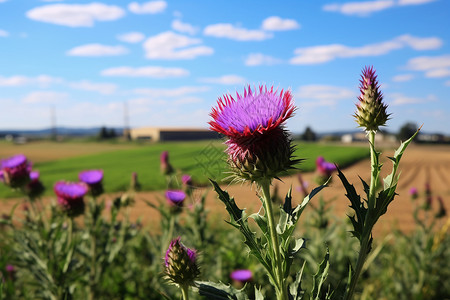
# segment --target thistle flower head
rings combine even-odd
[[[12,188],[18,188],[22,187],[28,183],[30,179],[29,174],[31,166],[27,159],[25,155],[19,154],[6,159],[2,160],[0,169],[2,170],[3,178],[4,183]]]
[[[165,175],[169,175],[173,173],[174,171],[174,170],[169,161],[169,152],[167,151],[163,151],[160,156],[160,164],[161,172]]]
[[[177,213],[181,212],[181,208],[183,207],[183,203],[186,197],[186,193],[184,191],[180,190],[169,190],[165,192],[165,195],[166,199],[170,206],[173,213]]]
[[[244,269],[234,270],[230,275],[230,278],[234,280],[239,282],[244,283],[248,282],[252,280],[252,273],[250,270]]]
[[[32,199],[36,198],[42,195],[42,194],[45,190],[45,188],[39,178],[40,176],[39,172],[37,171],[31,171],[29,174],[30,180],[28,184],[26,184],[25,189],[26,194]]]
[[[211,114],[213,120],[209,122],[211,130],[223,134],[229,139],[225,142],[227,146],[228,161],[236,177],[245,180],[258,181],[264,178],[275,178],[282,172],[292,168],[298,161],[291,158],[294,151],[289,134],[284,128],[284,122],[293,115],[295,109],[290,91],[283,91],[279,93],[271,88],[260,86],[258,91],[252,91],[250,87],[244,91],[243,95],[237,94],[235,99],[230,95],[224,95],[223,99],[219,98],[217,107],[213,108]]]
[[[88,191],[88,186],[84,183],[80,183],[61,181],[57,181],[54,186],[54,191],[57,196],[57,201],[61,208],[67,215],[71,217],[75,217],[83,213],[85,206],[83,197],[85,196]]]
[[[172,240],[166,252],[164,261],[165,263],[165,272],[169,279],[174,283],[185,286],[193,284],[200,272],[196,262],[197,254],[195,250],[185,247],[181,242],[179,237],[173,240]]]
[[[94,197],[101,195],[104,191],[102,182],[103,178],[103,170],[86,170],[79,173],[79,180],[84,183],[87,184],[91,193]]]
[[[386,113],[387,105],[383,103],[383,96],[380,90],[380,87],[378,83],[377,76],[373,67],[365,67],[362,73],[360,83],[360,90],[361,94],[358,98],[357,110],[354,116],[359,126],[365,128],[366,131],[377,131],[380,126],[384,126],[389,118],[390,114]]]

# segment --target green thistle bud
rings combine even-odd
[[[167,277],[174,283],[182,286],[186,286],[193,285],[194,281],[198,276],[200,272],[196,262],[196,251],[188,248],[183,245],[180,240],[180,237],[179,237],[171,241],[171,242],[165,256],[165,269]]]
[[[384,126],[390,115],[386,113],[387,106],[383,102],[383,96],[379,89],[380,89],[375,71],[372,67],[365,67],[361,76],[360,87],[361,94],[358,98],[359,102],[357,105],[357,110],[354,116],[356,118],[356,122],[367,131],[377,131],[380,126]]]

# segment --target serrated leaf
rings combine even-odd
[[[231,198],[227,192],[222,190],[216,182],[210,179],[211,182],[220,200],[225,204],[226,208],[230,215],[232,221],[228,223],[238,229],[243,234],[244,238],[244,242],[249,248],[251,254],[254,255],[267,271],[270,277],[275,279],[275,275],[273,272],[270,261],[263,253],[260,249],[264,249],[262,242],[256,238],[255,233],[251,231],[248,225],[248,221],[243,217],[243,210],[239,209],[235,202],[233,198]]]
[[[265,299],[263,294],[260,289],[255,286],[254,290],[255,292],[255,300],[263,300]]]
[[[355,216],[349,216],[354,229],[353,234],[356,237],[361,241],[362,236],[364,227],[365,217],[367,213],[367,208],[365,208],[363,202],[361,202],[360,197],[357,193],[353,185],[349,183],[345,176],[337,166],[338,176],[343,184],[346,191],[346,196],[351,202],[350,208],[352,208],[355,212]],[[356,220],[355,218],[356,215]]]
[[[294,282],[290,284],[289,289],[290,297],[291,295],[290,299],[295,300],[300,300],[303,298],[304,292],[301,287],[301,283],[304,267],[305,269],[306,262],[307,261],[305,261],[302,266],[302,267],[298,273],[296,274],[296,278]]]
[[[221,283],[221,282],[218,283],[203,281],[201,282],[196,282],[196,288],[198,289],[198,293],[202,296],[206,296],[206,299],[219,300],[247,300],[249,299],[244,292],[244,288],[240,290],[236,289],[232,286]]]
[[[324,283],[328,275],[329,263],[329,250],[327,247],[327,251],[325,255],[324,259],[319,266],[319,268],[316,274],[314,275],[313,280],[313,285],[312,296],[313,296],[315,300],[319,300],[324,298],[321,297],[321,290]]]

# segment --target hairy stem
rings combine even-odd
[[[371,175],[370,186],[368,204],[369,202],[369,209],[371,209],[375,207],[375,200],[376,202],[375,195],[377,183],[376,180],[377,180],[379,171],[378,167],[378,163],[376,157],[375,150],[375,132],[373,131],[369,131],[369,141],[371,145],[370,147],[371,163]]]
[[[275,270],[277,287],[276,287],[279,300],[287,300],[288,298],[287,288],[283,270],[280,249],[278,235],[277,235],[273,212],[272,203],[270,195],[270,180],[264,179],[258,184],[262,187],[263,197],[265,203],[265,207],[269,225],[270,235],[271,241],[273,246],[273,250],[275,257]]]
[[[180,288],[181,288],[183,300],[189,300],[189,292],[188,294],[189,286],[187,285],[181,285]]]

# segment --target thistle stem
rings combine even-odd
[[[181,288],[183,300],[189,300],[189,292],[188,294],[189,286],[187,285],[182,285],[180,286]]]
[[[378,177],[379,168],[378,167],[378,163],[376,159],[375,148],[375,131],[369,131],[369,141],[371,145],[370,147],[371,163],[371,177],[369,193],[369,197],[368,201],[369,205],[369,209],[371,209],[375,207],[375,200],[376,202],[375,195],[377,182],[376,181]]]
[[[273,250],[275,257],[275,273],[277,277],[274,281],[277,283],[277,294],[279,300],[287,300],[288,298],[286,283],[283,270],[278,237],[276,230],[274,219],[271,197],[270,196],[270,180],[265,179],[258,183],[262,187],[263,199],[265,203],[265,208],[267,215],[269,225],[270,235],[271,241],[273,246]]]
[[[371,165],[371,177],[369,189],[368,202],[368,210],[365,222],[364,223],[363,236],[360,243],[360,250],[359,255],[357,261],[355,270],[350,282],[350,285],[344,298],[346,300],[352,299],[356,286],[362,271],[363,267],[368,255],[369,250],[369,246],[371,238],[372,229],[374,224],[366,221],[371,214],[371,212],[375,209],[376,203],[376,189],[379,172],[379,168],[376,156],[375,149],[375,131],[371,130],[368,134],[368,138],[370,143]]]

